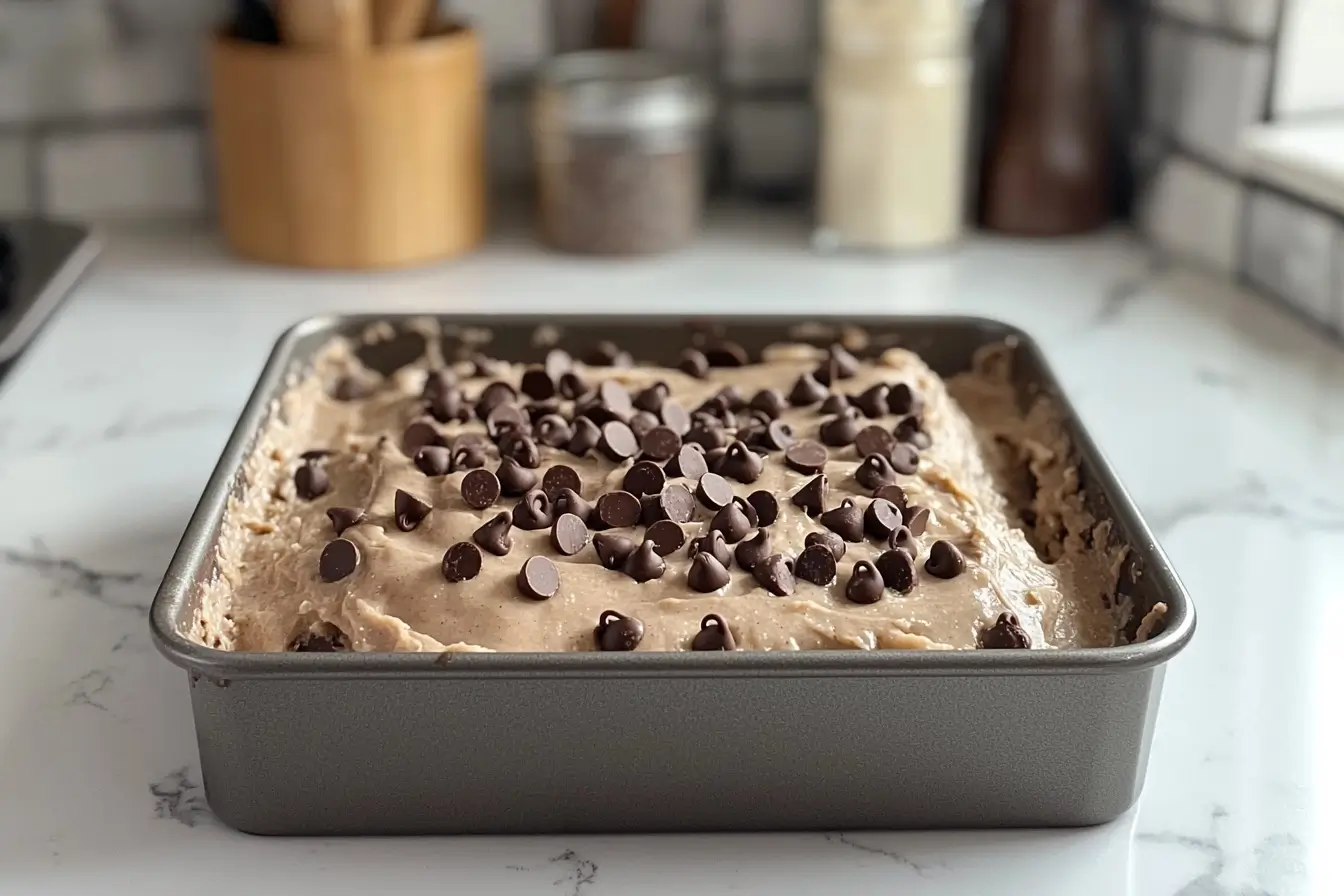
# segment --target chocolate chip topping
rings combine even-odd
[[[520,391],[529,398],[535,401],[544,401],[550,399],[556,394],[557,388],[556,382],[547,370],[540,368],[530,368],[522,375],[520,383]]]
[[[482,469],[477,469],[469,472],[465,475],[461,483],[461,492],[464,502],[470,507],[477,510],[482,510],[491,506],[501,496],[501,484],[495,473]]]
[[[734,550],[734,557],[738,566],[743,569],[749,571],[771,554],[771,547],[769,533],[765,530],[760,528],[752,537],[741,541]]]
[[[705,535],[691,540],[689,553],[692,558],[700,553],[710,553],[717,559],[720,564],[726,568],[732,564],[732,554],[721,531],[712,530]]]
[[[579,494],[582,490],[582,481],[578,472],[568,465],[558,464],[547,469],[542,478],[541,483],[542,490],[554,501],[561,491],[567,489]]]
[[[512,458],[507,456],[502,458],[496,472],[502,495],[510,497],[519,497],[537,485],[538,477],[533,471],[524,467]]]
[[[452,467],[455,471],[479,469],[485,465],[486,457],[484,446],[473,442],[455,444],[452,450]]]
[[[534,434],[540,444],[553,448],[562,448],[568,445],[574,434],[573,429],[568,421],[558,414],[548,413],[538,418],[534,424]]]
[[[696,503],[693,495],[682,485],[674,483],[665,487],[657,498],[657,508],[661,517],[676,523],[689,523],[694,517]]]
[[[749,363],[749,356],[746,350],[739,344],[730,340],[722,340],[705,349],[705,355],[711,367],[742,367]]]
[[[611,421],[601,426],[601,434],[597,446],[599,451],[610,460],[618,463],[636,455],[639,451],[639,444],[633,432],[628,425],[619,421]]]
[[[512,525],[510,513],[501,512],[489,520],[473,532],[472,541],[484,550],[496,556],[506,556],[512,548],[512,540],[510,532]]]
[[[903,527],[903,518],[899,508],[886,499],[875,498],[869,504],[864,513],[864,529],[868,536],[879,540],[889,538],[894,532]]]
[[[373,393],[375,387],[367,378],[355,376],[344,376],[335,383],[331,391],[331,397],[338,401],[350,401],[357,400],[367,397]]]
[[[857,413],[852,409],[846,409],[820,425],[819,432],[820,438],[824,445],[834,447],[841,447],[853,444],[860,429],[857,419]]]
[[[930,517],[929,509],[913,505],[907,505],[902,508],[903,522],[914,536],[920,536],[924,534]]]
[[[785,463],[792,469],[803,474],[813,474],[820,473],[824,468],[828,458],[828,452],[824,446],[814,440],[801,440],[789,446],[785,451]]]
[[[759,585],[775,596],[787,596],[795,591],[795,580],[792,565],[788,559],[779,554],[773,554],[757,563],[751,573]]]
[[[759,518],[754,506],[748,502],[744,497],[734,495],[733,503],[742,511],[753,529],[759,527]]]
[[[482,556],[478,546],[468,542],[459,542],[449,547],[443,557],[441,567],[444,578],[451,583],[460,583],[475,578],[480,572],[482,565]]]
[[[836,559],[825,544],[812,544],[803,550],[796,561],[794,571],[796,578],[818,585],[825,586],[834,581],[837,571]]]
[[[853,378],[857,374],[860,365],[858,359],[837,342],[830,347],[827,363],[824,365],[832,376],[841,380]]]
[[[665,426],[655,426],[642,436],[640,442],[641,453],[644,458],[653,461],[666,463],[677,456],[682,447],[681,437],[672,428]]]
[[[572,514],[587,524],[593,513],[593,506],[581,497],[577,491],[567,488],[560,488],[552,498],[552,512],[557,515]]]
[[[922,429],[919,419],[915,417],[908,417],[897,424],[893,432],[899,442],[906,443],[919,450],[926,450],[932,445],[931,437]]]
[[[425,410],[436,420],[441,423],[460,422],[468,422],[471,418],[472,412],[461,390],[456,388],[448,388],[444,390],[425,395]]]
[[[875,384],[853,398],[852,405],[857,408],[868,418],[876,418],[884,416],[887,412],[887,399],[889,388],[883,384]]]
[[[805,546],[819,545],[827,548],[837,562],[844,557],[847,549],[844,540],[833,532],[811,532],[805,536]]]
[[[839,506],[820,513],[819,520],[822,525],[839,535],[846,541],[852,543],[857,543],[863,541],[864,531],[864,521],[863,514],[852,499],[845,498]]]
[[[918,471],[919,455],[912,446],[904,443],[900,443],[893,447],[889,455],[891,466],[895,472],[906,475],[913,475]]]
[[[361,561],[361,553],[355,542],[342,538],[338,538],[326,544],[319,558],[319,573],[324,582],[332,583],[342,580],[353,573]]]
[[[512,514],[513,526],[526,531],[535,531],[549,527],[552,523],[553,517],[551,500],[542,489],[530,489],[514,508]]]
[[[294,475],[295,490],[298,497],[304,500],[313,500],[327,493],[330,488],[330,479],[325,470],[315,462],[307,462],[298,467]]]
[[[736,643],[733,635],[729,627],[722,617],[716,614],[709,614],[702,619],[700,631],[694,636],[691,642],[691,650],[696,651],[731,651],[736,649]]]
[[[763,473],[764,463],[761,457],[753,452],[744,442],[739,440],[731,443],[727,448],[720,466],[720,473],[724,476],[748,484],[756,481]]]
[[[773,525],[778,518],[779,504],[773,493],[763,490],[758,490],[747,497],[747,502],[756,513],[758,526],[767,527]]]
[[[878,557],[875,564],[885,587],[906,595],[913,590],[917,580],[916,568],[913,558],[906,550],[897,548],[885,552]]]
[[[694,554],[687,575],[687,584],[690,589],[699,593],[711,593],[729,584],[731,577],[724,565],[710,551],[701,551]]]
[[[315,652],[319,653],[342,652],[349,650],[349,641],[346,635],[334,626],[323,625],[321,631],[309,631],[302,634],[291,643],[287,649],[293,652]]]
[[[703,379],[707,374],[710,366],[707,357],[697,349],[686,349],[682,353],[677,365],[678,369],[697,379]]]
[[[1018,618],[1013,614],[1004,612],[1000,614],[995,624],[981,632],[978,645],[983,649],[1028,649],[1031,645],[1030,637],[1020,625]]]
[[[645,435],[654,428],[660,425],[659,418],[650,412],[638,411],[631,415],[628,423],[632,431],[641,444]]]
[[[620,569],[626,560],[635,550],[637,546],[634,541],[624,536],[610,533],[597,533],[591,539],[600,564],[605,568],[611,570]]]
[[[332,524],[336,535],[340,535],[347,529],[362,522],[366,517],[365,512],[360,509],[344,507],[332,507],[327,510],[326,514]]]
[[[854,443],[858,453],[862,456],[879,455],[885,457],[897,443],[896,438],[882,426],[876,425],[870,425],[860,430],[855,439]]]
[[[600,428],[591,420],[585,417],[578,417],[573,422],[573,433],[565,449],[570,453],[580,457],[585,456],[597,446],[602,436]]]
[[[815,517],[821,514],[824,510],[828,487],[827,476],[823,473],[817,475],[796,492],[791,498],[792,503],[802,509],[808,516]]]
[[[595,629],[595,642],[600,651],[633,651],[642,639],[644,632],[643,623],[638,619],[626,616],[614,610],[607,610],[602,613]]]
[[[853,603],[866,605],[876,603],[883,598],[884,586],[882,577],[875,565],[867,561],[859,561],[854,564],[849,581],[846,585],[845,592],[846,599]]]
[[[429,477],[437,477],[446,475],[453,471],[451,452],[448,447],[437,445],[425,445],[416,452],[414,459],[414,463],[418,470]]]
[[[778,418],[788,406],[784,396],[777,389],[762,389],[755,394],[750,401],[748,407],[763,412],[772,420]]]
[[[432,510],[432,505],[401,489],[396,489],[394,497],[394,514],[396,527],[404,532],[412,531],[427,517]]]
[[[780,420],[775,420],[768,423],[758,441],[761,447],[769,451],[778,451],[786,449],[796,441],[793,429],[788,423]]]
[[[658,413],[670,392],[670,388],[665,381],[658,381],[639,391],[632,399],[633,406],[639,410]]]
[[[630,554],[622,565],[622,571],[628,576],[636,581],[641,583],[662,577],[666,569],[666,563],[657,550],[654,541],[646,540]]]
[[[689,479],[697,482],[708,472],[708,468],[703,448],[695,444],[685,444],[680,447],[676,456],[665,465],[664,470],[669,477],[677,477]]]
[[[588,541],[588,533],[584,520],[575,514],[566,512],[556,515],[551,530],[551,543],[557,552],[564,556],[572,556],[581,551]]]
[[[706,473],[697,481],[696,496],[703,505],[714,510],[720,509],[731,503],[733,496],[733,489],[722,476],[716,473]]]
[[[517,394],[510,384],[500,381],[496,381],[486,385],[476,400],[475,411],[478,418],[484,422],[488,420],[492,412],[503,405],[510,404],[516,400]]]
[[[649,526],[646,531],[645,540],[652,543],[656,552],[663,557],[669,556],[678,550],[684,545],[686,540],[684,531],[679,524],[670,520],[660,520]]]
[[[652,461],[646,461],[636,462],[627,472],[623,480],[622,486],[624,490],[638,497],[646,495],[655,495],[661,492],[666,482],[666,476],[662,468]]]
[[[833,392],[827,396],[818,409],[821,414],[838,414],[843,412],[851,406],[847,397],[842,394],[837,392]]]
[[[506,371],[506,365],[502,362],[491,358],[483,353],[478,352],[472,356],[471,361],[473,367],[472,376],[479,377],[500,376]]]
[[[550,599],[559,591],[560,579],[559,571],[554,563],[546,557],[534,556],[525,561],[516,578],[517,587],[524,596],[537,601]]]
[[[594,514],[590,519],[590,525],[595,522],[604,528],[624,528],[636,525],[641,519],[642,508],[639,498],[627,491],[615,491],[600,495],[596,502]]]
[[[567,400],[575,400],[583,396],[588,390],[586,382],[573,370],[565,372],[558,377],[557,382],[558,391],[561,397]]]
[[[790,404],[795,407],[808,406],[823,401],[829,393],[827,388],[810,373],[804,373],[795,381],[789,393],[788,398]]]
[[[520,466],[529,469],[537,469],[540,465],[540,453],[536,442],[530,437],[516,431],[511,431],[503,435],[498,442],[499,450],[502,457],[509,457],[517,461]]]
[[[491,411],[486,421],[486,430],[491,439],[501,440],[506,434],[513,433],[524,435],[530,432],[531,425],[529,419],[523,410],[512,404],[505,404],[497,407]]]
[[[920,414],[924,405],[923,398],[906,383],[897,383],[891,387],[887,394],[886,401],[888,412],[894,415]]]
[[[333,452],[327,449],[310,449],[302,452],[299,456],[302,461],[307,462],[315,462],[324,460],[331,456]]]
[[[666,400],[659,413],[662,423],[680,436],[684,436],[691,427],[691,417],[682,406],[675,401]]]
[[[889,501],[903,510],[907,506],[908,500],[905,491],[897,485],[887,485],[876,489],[873,494],[873,498],[881,498]]]
[[[854,475],[857,482],[866,489],[875,490],[885,485],[895,484],[896,472],[887,458],[879,454],[868,454],[856,469]]]
[[[698,444],[705,452],[718,448],[725,447],[730,440],[729,436],[721,424],[710,426],[702,424],[695,424],[685,435],[684,442]]]
[[[930,546],[924,569],[931,575],[941,579],[954,579],[966,569],[966,561],[960,550],[950,542],[943,540],[937,540]]]
[[[731,503],[718,511],[710,521],[710,531],[718,531],[722,533],[726,542],[734,544],[743,539],[752,528],[750,521],[739,505],[735,503]]]

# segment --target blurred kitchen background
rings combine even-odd
[[[808,251],[954,249],[961,232],[982,229],[1046,239],[1130,221],[1161,253],[1245,281],[1324,327],[1344,330],[1344,0],[908,0],[886,19],[872,18],[881,3],[826,0],[452,0],[436,14],[469,23],[481,45],[487,87],[482,178],[492,210],[537,194],[532,97],[538,72],[557,55],[602,45],[660,50],[702,77],[713,102],[705,123],[705,181],[710,196],[764,204],[817,221]],[[0,0],[0,216],[35,214],[98,221],[156,218],[216,220],[220,212],[220,145],[265,141],[212,139],[209,35],[223,24],[245,42],[274,40],[269,4],[252,0]],[[231,120],[249,119],[258,88],[239,82],[232,89]],[[856,184],[879,184],[865,209]],[[346,173],[329,169],[333,191]],[[571,93],[566,115],[582,105]]]

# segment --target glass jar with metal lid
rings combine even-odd
[[[689,70],[651,52],[603,50],[565,54],[552,59],[541,72],[531,113],[539,189],[541,228],[544,239],[556,249],[582,253],[627,255],[666,251],[684,245],[698,229],[703,202],[703,137],[713,103],[702,81]]]

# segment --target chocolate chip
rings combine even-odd
[[[792,565],[788,559],[779,554],[774,554],[758,562],[752,572],[754,579],[765,589],[775,596],[786,596],[792,594],[795,589],[795,580]]]
[[[657,414],[661,408],[670,391],[668,384],[662,381],[658,381],[641,390],[633,396],[632,403],[636,409]]]
[[[459,583],[475,578],[480,572],[482,565],[482,554],[475,544],[467,542],[459,542],[449,547],[443,557],[441,567],[444,578],[451,583]]]
[[[516,583],[519,590],[524,596],[537,601],[546,600],[554,596],[559,591],[560,579],[559,571],[554,563],[546,557],[534,556],[526,560],[516,577]]]
[[[680,436],[670,428],[665,426],[656,426],[644,434],[641,438],[641,453],[644,458],[659,462],[666,462],[676,457],[682,446],[682,441]]]
[[[645,540],[653,543],[655,551],[661,556],[666,557],[680,549],[685,543],[685,532],[679,524],[670,520],[662,520],[654,523],[646,529]]]
[[[526,414],[518,407],[512,404],[501,404],[490,411],[485,423],[487,434],[493,439],[499,440],[508,433],[517,433],[526,434],[530,432],[530,421]]]
[[[876,489],[873,494],[873,498],[881,498],[889,501],[898,507],[904,509],[907,505],[907,497],[905,491],[897,485],[887,485]]]
[[[592,542],[600,563],[605,569],[616,570],[621,568],[625,561],[635,550],[637,546],[634,541],[624,536],[610,533],[598,533],[592,536]]]
[[[344,579],[355,571],[361,560],[361,554],[358,547],[352,541],[342,538],[338,538],[326,544],[319,558],[319,574],[325,582],[332,583]]]
[[[822,366],[826,369],[828,377],[842,380],[854,378],[859,370],[859,361],[847,350],[839,344],[833,344],[829,350],[827,362]]]
[[[630,394],[623,384],[615,380],[606,380],[599,384],[597,392],[597,398],[605,408],[622,417],[628,416],[634,410]]]
[[[401,489],[396,489],[394,496],[394,517],[397,528],[405,532],[413,531],[429,514],[433,510],[432,505],[416,497]]]
[[[472,376],[479,377],[499,376],[504,374],[508,366],[502,362],[491,358],[483,353],[477,352],[472,356],[471,361],[473,367]]]
[[[362,522],[366,516],[365,512],[359,509],[343,507],[333,507],[328,509],[326,513],[333,526],[336,535],[340,535],[347,529]]]
[[[914,535],[919,536],[924,534],[931,514],[928,509],[914,505],[907,505],[901,508],[904,523]]]
[[[476,399],[475,410],[477,417],[483,421],[487,421],[493,411],[503,405],[510,404],[516,400],[517,394],[513,387],[507,383],[500,381],[496,381],[487,385]]]
[[[1031,645],[1030,637],[1020,625],[1019,619],[1012,613],[1001,613],[994,625],[981,633],[979,646],[984,649],[1028,649]]]
[[[725,569],[732,563],[732,554],[722,533],[718,531],[710,531],[706,535],[691,540],[689,554],[692,558],[701,553],[710,553]]]
[[[960,550],[950,542],[943,540],[937,540],[930,546],[925,565],[925,569],[929,574],[941,579],[954,579],[966,569],[966,561]]]
[[[695,349],[685,349],[682,353],[677,365],[679,370],[697,379],[703,379],[707,374],[710,365],[708,360],[703,353]]]
[[[919,456],[915,449],[909,444],[901,443],[893,447],[889,455],[892,468],[895,472],[906,475],[913,475],[918,471]]]
[[[452,450],[452,468],[456,471],[477,469],[484,466],[486,459],[485,446],[474,443],[467,443],[454,446]]]
[[[727,543],[734,544],[742,540],[752,528],[750,520],[737,503],[731,503],[718,511],[710,521],[710,530],[722,532]]]
[[[531,368],[524,372],[520,384],[520,391],[525,395],[535,401],[546,401],[556,394],[556,382],[544,368]]]
[[[859,464],[854,473],[855,479],[860,485],[868,489],[876,490],[885,485],[894,484],[896,477],[896,472],[887,458],[879,454],[870,454]]]
[[[473,542],[489,553],[498,556],[503,556],[508,554],[512,546],[512,540],[510,532],[512,525],[510,513],[501,512],[474,531],[472,537]]]
[[[374,384],[366,378],[351,375],[340,378],[334,385],[331,391],[331,397],[339,401],[352,401],[366,398],[374,392]]]
[[[785,450],[785,464],[799,473],[812,474],[820,473],[824,468],[828,458],[828,453],[825,447],[813,440],[803,440],[794,443]]]
[[[439,477],[452,472],[452,466],[451,451],[447,447],[438,445],[425,445],[416,452],[414,459],[414,463],[418,470],[428,477]]]
[[[596,501],[594,517],[606,528],[623,528],[636,525],[640,521],[642,509],[639,499],[634,495],[625,491],[615,491],[601,495]]]
[[[657,508],[661,517],[676,523],[688,523],[692,520],[695,510],[695,499],[688,489],[681,485],[676,483],[666,486],[657,497]]]
[[[661,492],[666,482],[666,477],[662,468],[652,461],[645,460],[635,463],[627,472],[623,479],[622,486],[624,490],[636,496],[655,495]]]
[[[757,525],[765,527],[772,526],[778,517],[779,509],[778,501],[772,492],[759,490],[750,494],[746,500],[755,511],[757,518]]]
[[[792,503],[802,509],[808,516],[815,517],[823,512],[828,488],[828,481],[825,474],[818,474],[795,493],[791,498]]]
[[[409,457],[414,457],[419,450],[426,445],[442,445],[446,444],[436,428],[431,424],[425,421],[417,421],[408,425],[402,436],[401,443],[403,452]]]
[[[600,651],[633,651],[642,639],[644,632],[643,623],[638,619],[626,616],[613,610],[607,610],[602,613],[594,632],[596,645]]]
[[[796,578],[818,585],[825,586],[834,581],[837,571],[836,559],[825,544],[812,544],[804,549],[796,561],[794,570]]]
[[[548,468],[542,478],[541,483],[542,489],[553,502],[561,491],[567,489],[581,495],[582,487],[582,481],[578,472],[568,465],[559,464]]]
[[[664,402],[659,414],[664,425],[671,429],[680,436],[684,436],[691,428],[691,417],[681,405],[674,401],[669,400]]]
[[[588,390],[586,382],[575,372],[567,371],[558,378],[558,390],[562,398],[569,400],[576,400],[583,396]]]
[[[475,469],[466,474],[461,483],[461,492],[464,502],[470,507],[477,510],[483,510],[491,506],[501,496],[501,484],[495,473],[482,469]]]
[[[907,595],[915,586],[917,580],[916,569],[912,556],[905,549],[891,549],[879,556],[875,564],[885,587]]]
[[[887,386],[879,383],[870,387],[852,399],[852,404],[860,410],[866,418],[877,418],[887,414],[887,397],[889,390]]]
[[[890,548],[905,550],[912,558],[917,557],[919,552],[918,543],[910,529],[904,526],[900,526],[889,536],[888,543]]]
[[[749,362],[749,356],[747,352],[741,345],[729,340],[723,340],[707,348],[705,352],[705,357],[711,367],[743,367]]]
[[[754,482],[761,476],[764,466],[762,458],[751,450],[744,442],[737,440],[729,445],[719,467],[719,474],[746,484]]]
[[[509,497],[519,497],[537,485],[538,477],[533,471],[524,467],[511,457],[506,456],[501,458],[496,474],[502,494]]]
[[[825,414],[838,414],[850,409],[851,407],[849,399],[840,393],[836,392],[829,395],[822,403],[818,409],[819,412]]]
[[[443,394],[457,386],[458,378],[455,372],[447,368],[440,368],[428,372],[421,391],[421,397],[427,399],[435,395]]]
[[[597,446],[602,436],[600,428],[589,419],[581,417],[573,420],[573,434],[566,447],[567,452],[580,457],[584,456]]]
[[[758,514],[755,507],[744,498],[740,496],[735,496],[732,500],[735,505],[742,511],[752,528],[756,528],[760,526]]]
[[[819,545],[827,548],[837,562],[844,557],[846,550],[845,541],[833,532],[811,532],[805,536],[805,545],[810,547],[815,545]]]
[[[665,465],[664,470],[669,477],[677,477],[689,479],[698,482],[708,471],[704,448],[694,443],[681,445],[676,456]]]
[[[687,576],[687,584],[694,591],[701,593],[711,593],[729,584],[731,577],[724,566],[711,552],[703,551],[694,554]]]
[[[706,473],[699,478],[696,490],[696,496],[700,502],[710,509],[717,510],[731,503],[733,496],[733,489],[722,476],[716,473]]]
[[[559,348],[553,348],[547,352],[543,365],[545,371],[551,379],[556,381],[573,367],[573,360],[569,353]]]
[[[734,557],[739,567],[749,571],[771,554],[771,547],[769,533],[765,530],[760,528],[755,535],[738,543],[734,551]]]
[[[624,367],[630,366],[632,362],[630,355],[609,340],[604,340],[597,343],[584,357],[585,363],[591,366]]]
[[[707,452],[719,448],[725,447],[731,439],[722,425],[709,426],[701,425],[695,425],[687,433],[684,438],[685,442],[698,445]]]
[[[600,452],[610,460],[618,463],[636,455],[639,450],[639,444],[634,434],[628,425],[619,421],[611,421],[601,426],[601,434],[597,446]]]
[[[875,603],[883,599],[884,587],[882,576],[873,563],[866,561],[859,561],[854,564],[850,578],[845,587],[845,598],[853,603],[866,605]]]
[[[894,415],[920,414],[924,405],[923,398],[906,383],[897,383],[890,388],[886,398],[887,410]]]
[[[709,614],[702,619],[700,631],[694,636],[691,642],[691,650],[696,651],[731,651],[736,649],[735,639],[729,627],[722,617],[715,614]],[[724,584],[728,583],[725,570]],[[717,589],[711,588],[703,590],[711,591]]]
[[[876,498],[871,501],[864,513],[864,528],[869,537],[877,539],[887,539],[896,531],[903,527],[903,517],[899,508],[886,499]]]
[[[828,394],[826,386],[821,383],[810,373],[804,372],[794,383],[790,391],[788,398],[790,404],[795,407],[800,407],[815,404],[824,400]]]
[[[647,433],[656,427],[660,426],[659,418],[650,412],[638,411],[631,416],[628,425],[642,445],[642,440]]]
[[[819,429],[820,438],[824,445],[835,447],[842,447],[852,444],[855,440],[860,429],[857,419],[857,413],[852,409],[847,409],[834,417],[822,423]]]
[[[863,541],[864,529],[864,522],[863,515],[852,499],[847,498],[837,507],[820,514],[819,521],[829,529],[839,535],[846,541],[852,543],[857,543]]]
[[[324,469],[315,463],[304,463],[295,471],[294,478],[295,490],[299,498],[311,501],[327,493],[330,487],[330,478]]]
[[[556,515],[551,530],[551,543],[557,552],[564,556],[572,556],[581,551],[588,541],[588,534],[586,526],[582,518],[572,513],[567,512]]]
[[[349,642],[345,634],[334,626],[324,624],[321,631],[309,631],[302,634],[289,645],[288,650],[294,652],[317,652],[321,653],[342,652],[349,650]]]
[[[534,469],[540,467],[540,452],[537,444],[531,437],[514,432],[508,432],[499,440],[499,449],[502,457],[510,457],[519,463],[523,468]]]
[[[922,429],[920,420],[915,417],[907,417],[896,425],[893,432],[898,441],[910,445],[919,450],[926,450],[932,445],[932,438]]]
[[[622,565],[622,572],[637,582],[643,583],[660,577],[665,573],[666,563],[657,550],[654,541],[646,540],[630,554]]]
[[[771,419],[777,419],[788,406],[784,396],[777,389],[762,389],[755,394],[747,407],[764,412]]]
[[[542,419],[553,415],[563,417],[560,413],[560,404],[555,400],[543,402],[534,402],[527,405],[523,409],[534,428],[534,435],[536,424]]]
[[[574,432],[568,421],[558,414],[549,413],[535,420],[534,427],[534,434],[538,441],[543,445],[554,448],[561,448],[567,445],[573,436]]]
[[[578,492],[569,488],[561,488],[552,497],[552,506],[554,514],[572,514],[587,524],[593,514],[593,508],[591,504],[582,498]]]
[[[440,423],[461,422],[468,422],[471,418],[472,414],[461,390],[456,388],[447,388],[442,391],[429,394],[424,397],[425,408],[430,415]]]
[[[311,449],[302,452],[299,456],[302,461],[311,463],[315,462],[322,461],[331,456],[333,452],[326,449]]]
[[[550,527],[553,517],[551,500],[543,490],[534,488],[528,491],[514,508],[512,514],[513,526],[526,531],[533,531]]]
[[[856,436],[854,442],[857,451],[860,456],[878,455],[885,458],[896,445],[897,441],[893,435],[880,425],[870,425],[860,430]]]
[[[762,446],[771,451],[784,450],[796,442],[792,426],[784,421],[774,420],[766,425],[763,437],[759,440]]]

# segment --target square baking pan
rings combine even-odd
[[[1119,588],[1141,616],[1158,601],[1168,605],[1164,626],[1146,642],[1110,648],[1046,650],[392,654],[244,653],[208,648],[187,637],[202,585],[214,575],[215,547],[228,497],[241,487],[240,470],[278,395],[328,341],[385,321],[407,334],[414,317],[369,315],[310,318],[281,337],[206,488],[152,605],[151,626],[159,650],[187,672],[208,802],[220,820],[243,831],[268,834],[500,833],[903,828],[1090,825],[1113,819],[1134,803],[1142,787],[1166,663],[1186,645],[1195,627],[1194,607],[1150,531],[1063,396],[1033,341],[1010,326],[976,317],[902,317],[836,320],[770,319],[442,317],[444,340],[490,333],[489,353],[513,361],[541,361],[538,325],[575,352],[607,338],[643,361],[672,364],[692,329],[710,325],[754,352],[782,340],[829,344],[845,331],[866,333],[873,352],[898,344],[913,350],[944,377],[968,369],[978,348],[1006,341],[1015,346],[1014,378],[1024,403],[1041,395],[1058,403],[1070,428],[1089,508],[1131,548]]]

